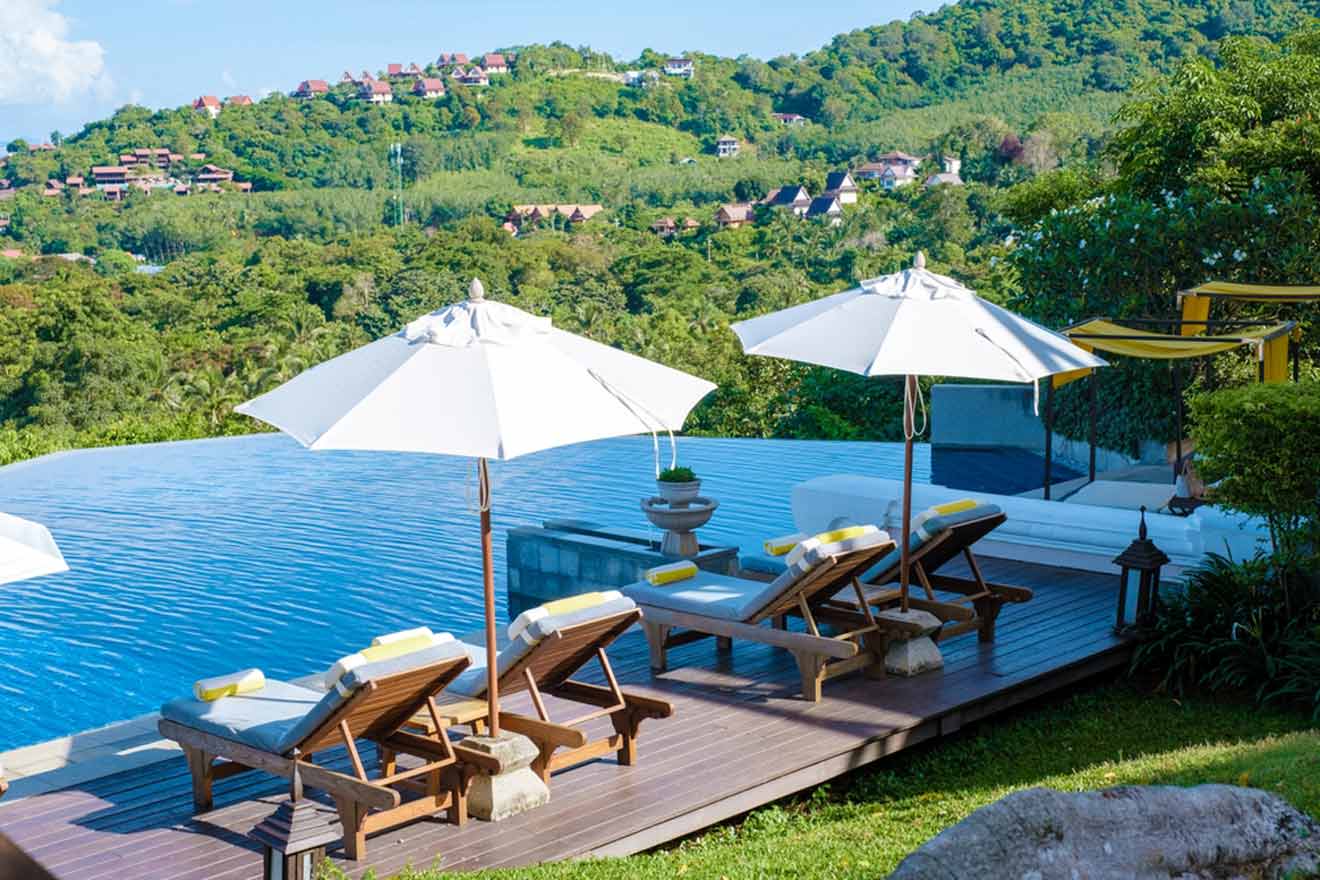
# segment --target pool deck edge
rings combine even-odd
[[[161,714],[154,712],[108,725],[0,752],[0,766],[11,788],[0,803],[0,810],[25,798],[80,784],[175,757],[181,752],[176,743],[162,738],[156,729]],[[315,674],[292,680],[296,684],[319,687],[322,676]]]

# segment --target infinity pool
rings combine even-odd
[[[71,452],[0,468],[0,509],[48,524],[72,571],[0,587],[0,750],[84,730],[155,710],[166,699],[187,692],[196,678],[256,665],[273,677],[295,677],[319,670],[383,632],[426,623],[460,632],[480,625],[478,522],[469,505],[471,463],[461,459],[412,455],[306,451],[284,435],[269,435]],[[843,471],[901,478],[902,448],[894,444],[682,438],[680,457],[705,478],[704,491],[722,502],[703,539],[731,541],[788,531],[790,486],[813,476]],[[498,599],[504,601],[504,529],[553,517],[579,518],[637,528],[647,527],[636,502],[654,491],[650,438],[626,438],[549,451],[492,466]],[[967,468],[973,490],[1017,491],[1017,487],[984,482],[1029,480],[1039,473],[1034,457],[1004,453]],[[931,451],[919,446],[915,479],[930,482]],[[956,458],[937,470],[947,485],[959,470]]]

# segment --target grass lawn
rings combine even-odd
[[[738,823],[722,826],[665,850],[621,859],[557,864],[464,875],[479,880],[542,880],[546,878],[752,878],[775,877],[874,878],[890,872],[904,856],[933,835],[1012,790],[1042,785],[1066,791],[1130,784],[1219,782],[1254,786],[1279,793],[1302,810],[1320,819],[1320,732],[1304,716],[1264,711],[1245,704],[1209,699],[1172,700],[1117,683],[1090,690],[1062,702],[1022,711],[965,731],[955,738],[908,751],[795,798],[754,811]],[[409,880],[434,880],[444,872],[422,871],[401,876]]]

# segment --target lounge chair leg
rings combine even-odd
[[[641,719],[632,709],[624,709],[614,713],[610,717],[613,728],[620,737],[621,743],[620,747],[617,751],[617,760],[620,765],[631,766],[636,762],[636,742]]]
[[[787,630],[787,615],[775,615],[772,619],[772,627],[779,630]]]
[[[195,811],[199,813],[211,811],[213,805],[213,794],[212,790],[214,777],[212,757],[200,750],[187,746],[183,746],[192,782],[193,799]]]
[[[822,698],[822,685],[825,662],[821,655],[793,652],[801,674],[802,692],[804,699],[811,702],[819,702]]]
[[[880,631],[863,634],[862,639],[864,649],[871,654],[872,660],[863,670],[863,675],[868,678],[879,679],[886,677],[885,664],[885,657],[887,652],[888,640]]]
[[[451,802],[446,814],[446,818],[449,823],[460,826],[464,825],[468,820],[467,803],[467,795],[471,781],[475,774],[475,770],[465,765],[447,767],[443,772],[444,776],[444,783],[451,793]]]
[[[342,840],[345,858],[355,861],[364,857],[366,853],[365,821],[368,813],[367,808],[356,802],[342,798],[336,798],[336,806],[339,814],[343,832]]]
[[[397,757],[394,751],[383,746],[377,746],[378,758],[381,776],[391,776],[396,772],[397,766]]]
[[[993,642],[995,637],[995,629],[997,617],[1003,603],[998,597],[990,596],[985,598],[976,600],[973,604],[981,623],[978,634],[979,641],[985,643]]]
[[[643,618],[641,622],[648,644],[650,659],[650,664],[652,671],[657,673],[664,672],[667,668],[666,650],[665,645],[669,635],[670,629],[669,625],[654,623]]]
[[[732,653],[733,643],[731,637],[721,636],[716,636],[716,645],[718,653]]]

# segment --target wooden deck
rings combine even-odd
[[[797,668],[785,652],[740,642],[731,654],[720,654],[711,640],[672,650],[670,671],[654,679],[648,669],[645,642],[634,630],[610,651],[623,686],[670,699],[675,716],[643,725],[637,766],[621,767],[609,758],[555,775],[550,805],[496,825],[473,820],[461,828],[428,819],[368,839],[368,858],[357,863],[337,860],[355,878],[373,868],[382,879],[407,866],[459,869],[522,864],[582,856],[629,854],[667,842],[1016,705],[1127,663],[1129,649],[1111,633],[1116,577],[989,559],[982,561],[987,578],[1034,587],[1034,601],[1003,609],[994,645],[980,645],[972,633],[944,643],[945,670],[913,679],[848,677],[827,683],[823,701],[811,704],[796,697]],[[256,773],[216,784],[216,810],[193,818],[187,772],[182,757],[0,805],[0,829],[61,878],[260,878],[259,856],[245,835],[283,797],[283,782]]]

